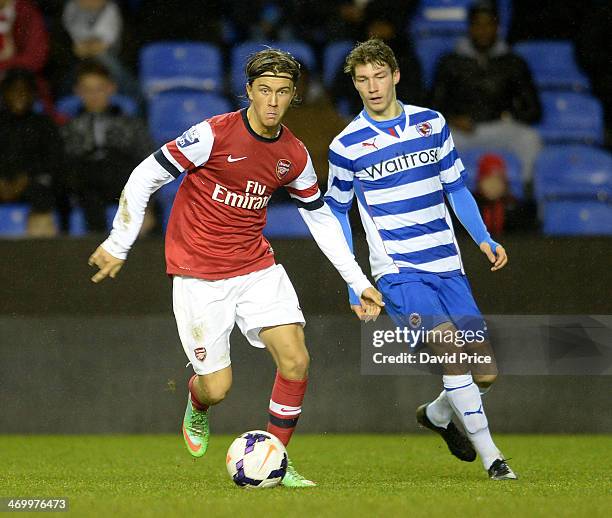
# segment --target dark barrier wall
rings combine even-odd
[[[0,401],[0,433],[96,433],[119,432],[174,432],[179,430],[187,394],[186,382],[190,373],[171,317],[98,317],[0,318],[3,335]],[[434,376],[361,376],[358,323],[344,317],[311,317],[306,328],[312,363],[309,389],[299,430],[313,432],[415,432],[414,411],[416,406],[437,396],[441,389],[441,379]],[[611,377],[503,376],[486,398],[488,418],[494,430],[510,432],[612,432],[612,415],[609,411]],[[245,430],[265,427],[274,369],[267,352],[252,347],[235,331],[232,342],[234,386],[227,400],[211,412],[214,431],[238,433]]]
[[[157,314],[171,312],[171,284],[164,272],[163,243],[157,240],[144,240],[137,243],[118,279],[96,286],[89,282],[92,271],[87,265],[87,258],[98,244],[98,240],[67,240],[49,241],[0,241],[0,256],[3,266],[0,270],[0,314],[32,315]],[[505,269],[495,273],[489,271],[486,259],[471,240],[460,240],[465,266],[477,300],[484,314],[612,314],[612,239],[546,239],[535,237],[504,240],[511,261]],[[295,241],[272,241],[278,262],[283,263],[293,282],[300,297],[302,307],[308,314],[338,314],[347,308],[345,290],[340,277],[311,240]],[[367,257],[362,246],[358,246],[358,256],[363,267],[367,269]]]
[[[189,374],[171,313],[169,280],[164,276],[162,244],[156,240],[139,242],[119,279],[99,286],[91,285],[86,260],[98,241],[63,240],[44,242],[0,242],[2,296],[0,300],[0,433],[64,433],[165,432],[178,430],[186,397],[185,384]],[[344,286],[311,241],[273,243],[280,263],[284,263],[295,284],[308,320],[307,337],[312,358],[311,381],[300,429],[306,432],[414,432],[414,407],[438,394],[441,379],[431,376],[362,376],[360,372],[359,323],[347,314]],[[505,242],[512,259],[507,270],[492,274],[477,249],[466,240],[463,245],[466,268],[484,313],[573,313],[610,314],[610,239],[552,240],[522,238]],[[612,416],[608,410],[612,377],[503,376],[487,398],[487,411],[494,430],[513,432],[612,432]],[[237,332],[231,340],[235,385],[227,401],[214,410],[212,427],[219,432],[235,432],[264,427],[274,369],[266,351],[252,349]]]

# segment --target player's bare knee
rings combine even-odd
[[[219,403],[225,399],[229,392],[230,387],[222,386],[218,386],[214,387],[207,387],[205,394],[205,399],[208,405],[215,405]]]
[[[299,380],[307,377],[310,360],[308,352],[306,350],[291,354],[284,355],[280,358],[278,367],[281,374],[284,378]]]
[[[209,380],[201,381],[199,384],[199,391],[198,398],[203,402],[209,405],[216,405],[225,399],[229,392],[231,387],[231,380],[222,380],[218,379],[213,381]]]

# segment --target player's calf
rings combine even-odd
[[[231,389],[232,379],[231,366],[216,372],[204,375],[194,375],[189,382],[189,389],[193,400],[207,407],[216,405],[223,401]]]
[[[203,456],[206,452],[208,445],[210,432],[208,411],[210,406],[217,404],[225,398],[231,386],[231,367],[203,376],[194,375],[189,381],[189,395],[182,425],[182,433],[185,444],[190,454],[197,458]]]

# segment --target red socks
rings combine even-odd
[[[308,381],[307,379],[297,381],[285,379],[277,372],[270,401],[269,412],[269,422],[267,431],[277,436],[286,447],[297,424]]]
[[[203,411],[208,410],[209,406],[200,402],[197,398],[197,396],[193,387],[193,383],[197,375],[193,375],[190,379],[188,383],[191,401],[194,408],[198,410]]]

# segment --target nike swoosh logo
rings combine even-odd
[[[227,157],[227,161],[230,162],[236,162],[248,158],[247,156],[235,158],[233,158],[231,154]]]
[[[192,442],[189,437],[186,430],[185,426],[183,424],[183,434],[188,446],[190,450],[197,454],[198,450],[199,452],[200,446]]]
[[[260,469],[265,465],[271,453],[277,451],[276,445],[270,444],[267,452],[265,457],[260,466]]]
[[[283,407],[280,410],[281,413],[294,413],[298,412],[301,413],[301,408],[295,409],[296,408],[292,408],[288,409]]]

